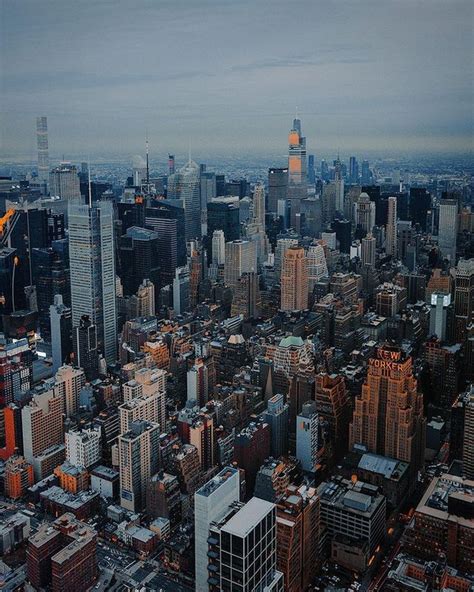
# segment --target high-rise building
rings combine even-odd
[[[49,177],[49,188],[51,196],[58,196],[63,200],[70,201],[74,200],[81,201],[80,182],[78,172],[75,166],[70,163],[64,162],[52,170]]]
[[[455,338],[457,342],[462,342],[465,338],[467,334],[467,328],[474,320],[474,258],[470,259],[460,259],[454,271],[454,303],[455,325]]]
[[[38,153],[38,178],[42,184],[46,184],[46,191],[43,192],[47,194],[47,186],[49,179],[49,164],[48,141],[47,117],[43,116],[44,117],[37,117],[36,120],[37,147]]]
[[[335,219],[332,223],[332,228],[336,235],[336,238],[339,244],[339,249],[341,253],[345,253],[349,254],[351,249],[352,241],[352,226],[350,220],[340,219]]]
[[[165,398],[166,390],[166,371],[159,369],[142,368],[135,372],[135,378],[122,385],[124,403],[119,407],[121,432],[128,431],[129,427],[131,421],[144,420],[159,424],[161,432],[165,432],[167,424],[166,417],[166,402]]]
[[[274,262],[275,272],[279,279],[281,272],[285,253],[290,247],[298,245],[298,239],[295,235],[290,237],[283,237],[277,238],[277,243],[276,245]]]
[[[133,512],[142,511],[146,500],[146,485],[151,476],[157,472],[159,467],[159,438],[160,432],[158,424],[144,421],[130,422],[129,431],[119,436],[118,443],[120,479],[120,502],[123,507]]]
[[[65,433],[66,456],[66,460],[72,465],[76,467],[82,467],[89,469],[98,463],[101,458],[100,431],[98,428],[87,428],[85,429],[72,429]]]
[[[178,314],[182,314],[189,311],[190,307],[190,274],[189,269],[186,265],[185,267],[176,268],[175,272],[175,276],[173,280],[173,309]]]
[[[427,214],[431,207],[431,196],[426,188],[418,188],[412,187],[410,189],[409,208],[410,218],[414,225],[418,224],[423,231],[427,231]]]
[[[283,394],[276,394],[267,401],[267,408],[263,415],[265,421],[269,424],[271,433],[271,455],[275,458],[288,455],[288,433],[289,405],[285,402]]]
[[[309,155],[308,156],[308,172],[307,176],[308,182],[310,185],[314,185],[316,180],[315,165],[315,156],[311,154]]]
[[[72,331],[73,335],[73,348],[75,365],[83,369],[89,382],[98,378],[99,370],[99,357],[96,326],[92,322],[88,315],[83,315],[80,319],[78,326],[74,327]]]
[[[134,226],[127,229],[127,233],[120,238],[118,255],[120,263],[119,275],[123,286],[124,295],[132,295],[136,293],[141,283],[147,279],[154,283],[155,286],[160,286],[160,259],[159,236],[157,232],[147,229]]]
[[[169,154],[168,157],[168,175],[174,175],[175,173],[175,155],[171,154]]]
[[[463,474],[467,479],[474,480],[474,386],[471,385],[471,387],[467,392],[466,401],[464,407],[463,443],[462,450],[462,460]]]
[[[29,404],[22,409],[23,446],[24,456],[27,461],[32,464],[36,480],[40,480],[52,473],[54,468],[63,462],[65,450],[64,445],[63,417],[64,399],[53,388],[45,386],[42,391],[35,394]]]
[[[349,182],[352,184],[357,184],[359,181],[359,169],[358,162],[355,156],[351,156],[349,160]]]
[[[414,375],[412,358],[399,349],[387,346],[377,349],[376,357],[370,357],[366,381],[362,387],[362,394],[355,402],[355,407],[349,433],[350,448],[357,444],[367,446],[367,451],[410,463],[413,476],[423,466],[425,443],[425,419],[423,413],[423,395],[418,392],[417,381]]]
[[[116,291],[113,206],[111,202],[96,202],[90,206],[69,203],[69,240],[72,318],[73,326],[78,327],[83,316],[87,314],[96,328],[98,347],[109,364],[115,362],[117,355],[117,334]]]
[[[371,233],[375,224],[375,220],[376,206],[367,193],[362,192],[355,206],[355,218],[356,230],[359,229],[363,236]]]
[[[12,499],[18,499],[24,496],[28,488],[34,484],[34,474],[32,465],[29,463],[21,456],[13,455],[6,461],[5,466],[4,480],[5,486],[5,492],[6,496]]]
[[[370,231],[366,237],[362,238],[361,243],[361,263],[365,266],[375,267],[376,257],[376,240]]]
[[[86,590],[91,588],[98,574],[96,547],[97,535],[94,529],[86,523],[76,519],[72,513],[65,513],[52,523],[42,523],[39,528],[28,540],[26,559],[27,577],[32,586],[37,590],[50,586],[53,592],[63,592],[69,590]]]
[[[291,206],[291,223],[295,228],[300,208],[300,203],[307,195],[307,167],[306,144],[306,138],[302,136],[300,119],[296,118],[293,122],[293,128],[290,130],[288,138],[289,149],[288,162],[288,196]]]
[[[351,417],[351,407],[344,376],[335,374],[320,373],[316,375],[315,400],[324,435],[324,445],[325,449],[330,448],[333,454],[326,454],[332,460],[337,460],[347,453],[349,425]]]
[[[193,401],[200,408],[204,407],[208,400],[209,396],[209,385],[208,368],[202,359],[197,359],[192,367],[187,371],[187,401]]]
[[[298,592],[308,589],[313,581],[321,561],[319,556],[320,540],[320,507],[319,498],[315,489],[307,486],[298,487],[291,485],[277,502],[277,517],[276,521],[277,533],[277,569],[284,574],[285,588],[286,592]]]
[[[179,482],[177,476],[161,471],[151,477],[147,484],[146,499],[146,508],[147,516],[151,518],[163,517],[169,520],[172,529],[181,522],[182,517],[181,502],[182,504]]]
[[[281,310],[285,311],[304,310],[308,308],[308,272],[307,261],[303,247],[294,246],[289,248],[284,254],[281,278]]]
[[[208,237],[212,237],[215,230],[219,230],[223,231],[226,243],[240,238],[239,205],[236,201],[229,201],[229,198],[217,198],[207,204],[207,231]],[[212,243],[208,241],[206,246],[211,248],[210,257],[213,257]]]
[[[369,165],[369,163],[366,159],[362,161],[361,174],[361,181],[362,185],[369,185],[371,181],[371,173]]]
[[[397,201],[396,197],[388,197],[388,218],[386,228],[386,243],[385,248],[386,254],[391,256],[394,260],[397,256]]]
[[[54,294],[54,303],[50,307],[50,315],[51,337],[52,350],[53,370],[55,372],[64,364],[68,362],[73,351],[72,342],[72,313],[71,308],[64,305],[62,294]]]
[[[217,265],[224,265],[225,261],[225,236],[223,230],[214,230],[212,237],[212,262]]]
[[[261,591],[283,592],[284,588],[283,574],[276,569],[276,508],[274,504],[253,496],[244,506],[234,505],[219,523],[215,522],[209,528],[208,578],[204,587],[196,590],[216,592],[222,590],[248,592]]]
[[[316,283],[322,278],[328,276],[328,271],[326,259],[323,246],[320,243],[309,247],[306,253],[308,273],[308,292],[312,295]]]
[[[242,274],[248,272],[255,272],[257,269],[256,254],[255,243],[245,240],[236,240],[226,243],[225,250],[225,260],[224,275],[225,283],[234,288]]]
[[[278,202],[287,200],[288,189],[288,168],[270,168],[268,172],[268,208],[269,212],[276,213],[278,212]]]
[[[242,314],[245,320],[257,318],[260,314],[261,306],[261,299],[259,285],[259,276],[254,272],[244,272],[238,280],[234,290],[231,312],[232,316],[234,316]]]
[[[314,473],[316,469],[318,449],[318,438],[319,420],[315,402],[311,401],[302,405],[302,411],[298,414],[296,422],[296,456],[300,462],[304,471]]]
[[[60,395],[64,402],[64,410],[66,417],[69,417],[77,412],[79,408],[79,394],[86,381],[84,370],[79,368],[75,368],[71,366],[61,366],[55,374],[55,382],[54,386],[55,392]]]
[[[253,218],[256,223],[260,225],[263,230],[265,230],[265,187],[260,183],[255,186],[253,197]]]
[[[458,226],[458,199],[453,199],[445,198],[440,200],[439,209],[438,243],[442,256],[448,258],[451,263],[454,264],[456,260],[456,246]]]
[[[190,159],[185,166],[181,168],[178,172],[168,177],[168,199],[177,200],[182,200],[184,208],[185,228],[185,235],[186,241],[192,240],[201,237],[201,199],[200,192],[201,188],[200,167],[194,161]]]
[[[195,534],[195,578],[196,592],[200,592],[209,589],[208,580],[209,576],[208,567],[208,543],[209,531],[211,524],[219,521],[225,516],[232,504],[240,501],[240,478],[239,471],[232,467],[225,467],[217,475],[195,492],[194,499]]]
[[[261,465],[270,454],[271,446],[271,436],[269,424],[262,420],[251,423],[237,434],[234,441],[234,460],[237,466],[245,471],[246,491],[247,495],[251,495],[254,490],[256,476]]]

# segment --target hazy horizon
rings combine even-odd
[[[145,136],[148,132],[152,154],[186,153],[190,143],[193,153],[215,155],[247,153],[284,158],[289,130],[297,106],[310,154],[373,154],[447,153],[465,154],[472,150],[473,124],[473,46],[472,35],[473,3],[462,0],[385,1],[362,0],[356,3],[333,1],[257,1],[221,2],[215,0],[162,2],[110,0],[67,2],[2,0],[0,7],[1,25],[1,81],[0,158],[34,160],[36,156],[35,117],[48,116],[50,153],[72,159],[97,156],[143,154]]]

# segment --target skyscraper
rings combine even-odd
[[[457,199],[445,199],[440,200],[439,211],[438,244],[443,257],[448,258],[451,263],[454,264],[456,260],[456,245],[458,225],[458,203]]]
[[[48,141],[47,117],[37,117],[36,122],[37,139],[38,161],[38,178],[42,184],[46,184],[46,189],[45,193],[47,194],[47,186],[49,179],[49,164]]]
[[[308,157],[308,182],[310,185],[314,185],[316,180],[315,173],[315,156],[311,154]]]
[[[322,278],[328,276],[328,271],[324,248],[319,244],[309,246],[306,255],[307,259],[308,277],[308,290],[310,294],[312,293],[315,285]]]
[[[253,202],[253,218],[256,223],[261,225],[262,229],[265,230],[265,190],[263,184],[257,184],[254,189]]]
[[[359,180],[359,169],[358,162],[355,156],[351,156],[349,162],[349,180],[351,184],[357,184]]]
[[[278,202],[283,201],[287,199],[288,185],[288,168],[270,168],[268,172],[268,208],[269,212],[276,213],[278,212]]]
[[[62,199],[67,201],[74,200],[81,201],[80,182],[78,172],[75,166],[68,162],[64,162],[52,170],[49,177],[50,184],[49,188],[51,196],[58,196]]]
[[[212,262],[217,265],[224,265],[225,261],[225,238],[223,230],[214,230],[212,237]]]
[[[200,197],[201,184],[200,169],[196,162],[190,159],[185,166],[180,169],[179,172],[172,175],[168,178],[168,198],[182,200],[184,206],[185,228],[185,237],[187,241],[201,237],[201,195]]]
[[[370,358],[366,381],[362,387],[362,395],[356,399],[352,422],[350,426],[350,448],[359,443],[366,446],[369,452],[382,455],[410,463],[412,476],[423,466],[425,443],[425,419],[423,415],[423,395],[418,392],[416,379],[414,375],[412,358],[399,349],[387,346],[377,349],[376,357]]]
[[[160,432],[158,424],[144,421],[131,422],[129,431],[119,436],[118,443],[120,478],[120,502],[123,507],[133,512],[142,511],[144,507],[146,496],[146,486],[148,479],[158,471],[159,465],[159,438]]]
[[[73,327],[72,336],[74,359],[76,365],[84,369],[85,374],[88,381],[94,380],[98,377],[99,353],[97,347],[97,333],[96,326],[92,324],[89,316],[83,315],[80,320],[78,326]]]
[[[288,454],[288,429],[289,405],[286,403],[282,394],[277,394],[268,400],[266,411],[264,413],[264,420],[270,425],[271,435],[271,453],[274,458],[279,458],[280,456]]]
[[[375,222],[376,206],[367,193],[362,192],[355,206],[355,222],[356,226],[364,236],[367,234],[372,232]]]
[[[235,240],[226,243],[225,250],[225,263],[224,276],[226,284],[230,286],[235,287],[242,274],[246,272],[254,272],[257,268],[255,243],[245,240]]]
[[[53,367],[53,371],[56,372],[60,366],[69,361],[69,358],[73,350],[72,345],[72,315],[71,308],[67,307],[63,304],[63,299],[61,294],[54,294],[54,303],[50,307],[50,316],[51,336]]]
[[[469,259],[460,259],[454,271],[455,285],[454,293],[455,333],[455,338],[457,342],[461,342],[465,339],[469,325],[474,319],[474,258]]]
[[[374,267],[376,259],[376,240],[371,233],[368,233],[367,236],[362,239],[361,244],[361,261],[363,265]]]
[[[300,201],[307,196],[307,168],[306,145],[306,138],[301,135],[301,121],[297,117],[293,122],[293,126],[289,133],[288,140],[289,147],[288,162],[288,197],[291,201],[291,206],[292,226],[294,224],[296,217],[300,210]]]
[[[311,401],[302,405],[302,411],[298,414],[296,422],[296,456],[300,462],[303,470],[309,472],[314,472],[316,469],[318,446],[318,430],[319,420],[315,402]]]
[[[117,322],[115,290],[116,286],[115,268],[113,208],[111,202],[95,202],[92,206],[69,203],[69,240],[71,287],[72,321],[74,327],[80,326],[82,316],[87,315],[96,327],[98,345],[108,363],[112,363],[116,360],[117,346]]]
[[[209,575],[208,568],[208,544],[209,530],[211,523],[216,522],[223,518],[232,504],[240,501],[240,480],[239,471],[232,467],[225,467],[222,471],[202,487],[196,491],[194,498],[195,533],[195,578],[196,592],[201,592],[209,589],[208,580]]]
[[[385,250],[387,255],[390,255],[394,260],[397,256],[397,201],[396,197],[388,197],[388,218],[386,228],[386,246]]]
[[[294,246],[289,248],[285,253],[283,263],[281,277],[281,310],[286,311],[303,310],[308,308],[308,272],[307,261],[303,247]]]

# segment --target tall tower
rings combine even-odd
[[[48,141],[47,117],[43,116],[44,117],[37,117],[36,122],[37,141],[38,161],[38,178],[41,182],[47,186],[49,179],[49,164]]]
[[[392,196],[388,198],[388,217],[386,229],[386,254],[391,256],[393,258],[397,258],[397,201],[396,197]]]
[[[227,285],[235,288],[239,279],[243,273],[256,271],[256,254],[255,243],[245,240],[236,240],[225,243],[225,257],[224,278]]]
[[[439,248],[443,256],[449,259],[452,264],[454,264],[456,259],[456,248],[458,217],[458,201],[455,199],[441,199],[439,207],[439,216],[438,239]]]
[[[376,259],[376,240],[370,232],[366,237],[362,239],[361,244],[361,261],[363,265],[374,267]]]
[[[290,131],[288,137],[289,150],[288,157],[288,197],[291,201],[291,209],[292,225],[295,225],[296,216],[300,211],[300,201],[307,196],[307,167],[306,144],[306,138],[302,136],[301,129],[301,122],[299,118],[295,118],[293,122],[293,127]]]
[[[295,246],[289,248],[285,253],[283,263],[281,277],[281,310],[285,311],[302,310],[308,308],[308,271],[307,260],[303,248]]]
[[[218,265],[224,265],[225,261],[225,236],[223,230],[214,230],[212,237],[212,262]]]
[[[71,288],[72,322],[74,327],[79,326],[84,315],[88,316],[97,330],[97,344],[109,364],[116,360],[117,348],[117,322],[115,288],[114,222],[113,217],[113,208],[111,202],[95,202],[90,206],[69,202],[69,241]]]
[[[180,169],[177,173],[171,174],[168,178],[168,194],[170,199],[182,200],[184,208],[185,230],[186,241],[192,240],[201,237],[201,180],[200,169],[196,162],[190,159],[185,166]]]
[[[363,444],[370,452],[410,463],[413,476],[423,466],[425,443],[425,419],[423,415],[423,395],[418,392],[416,379],[413,372],[413,362],[411,357],[404,354],[402,350],[385,345],[377,350],[376,357],[370,358],[366,380],[362,388],[362,394],[355,402],[355,407],[349,433],[350,449],[356,444]]]
[[[374,202],[371,201],[369,195],[363,191],[355,205],[355,222],[357,227],[365,234],[371,233],[375,224],[375,211],[376,207]]]
[[[253,201],[253,217],[255,222],[261,225],[262,229],[265,230],[265,190],[263,184],[259,184],[255,186]]]

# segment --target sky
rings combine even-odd
[[[288,131],[297,108],[310,153],[382,151],[395,152],[466,152],[473,148],[474,60],[473,34],[474,4],[470,0],[95,0],[0,0],[0,157],[36,158],[35,119],[39,114],[48,116],[50,154],[70,157],[142,153],[146,133],[153,153],[196,151],[211,154],[286,154]]]

